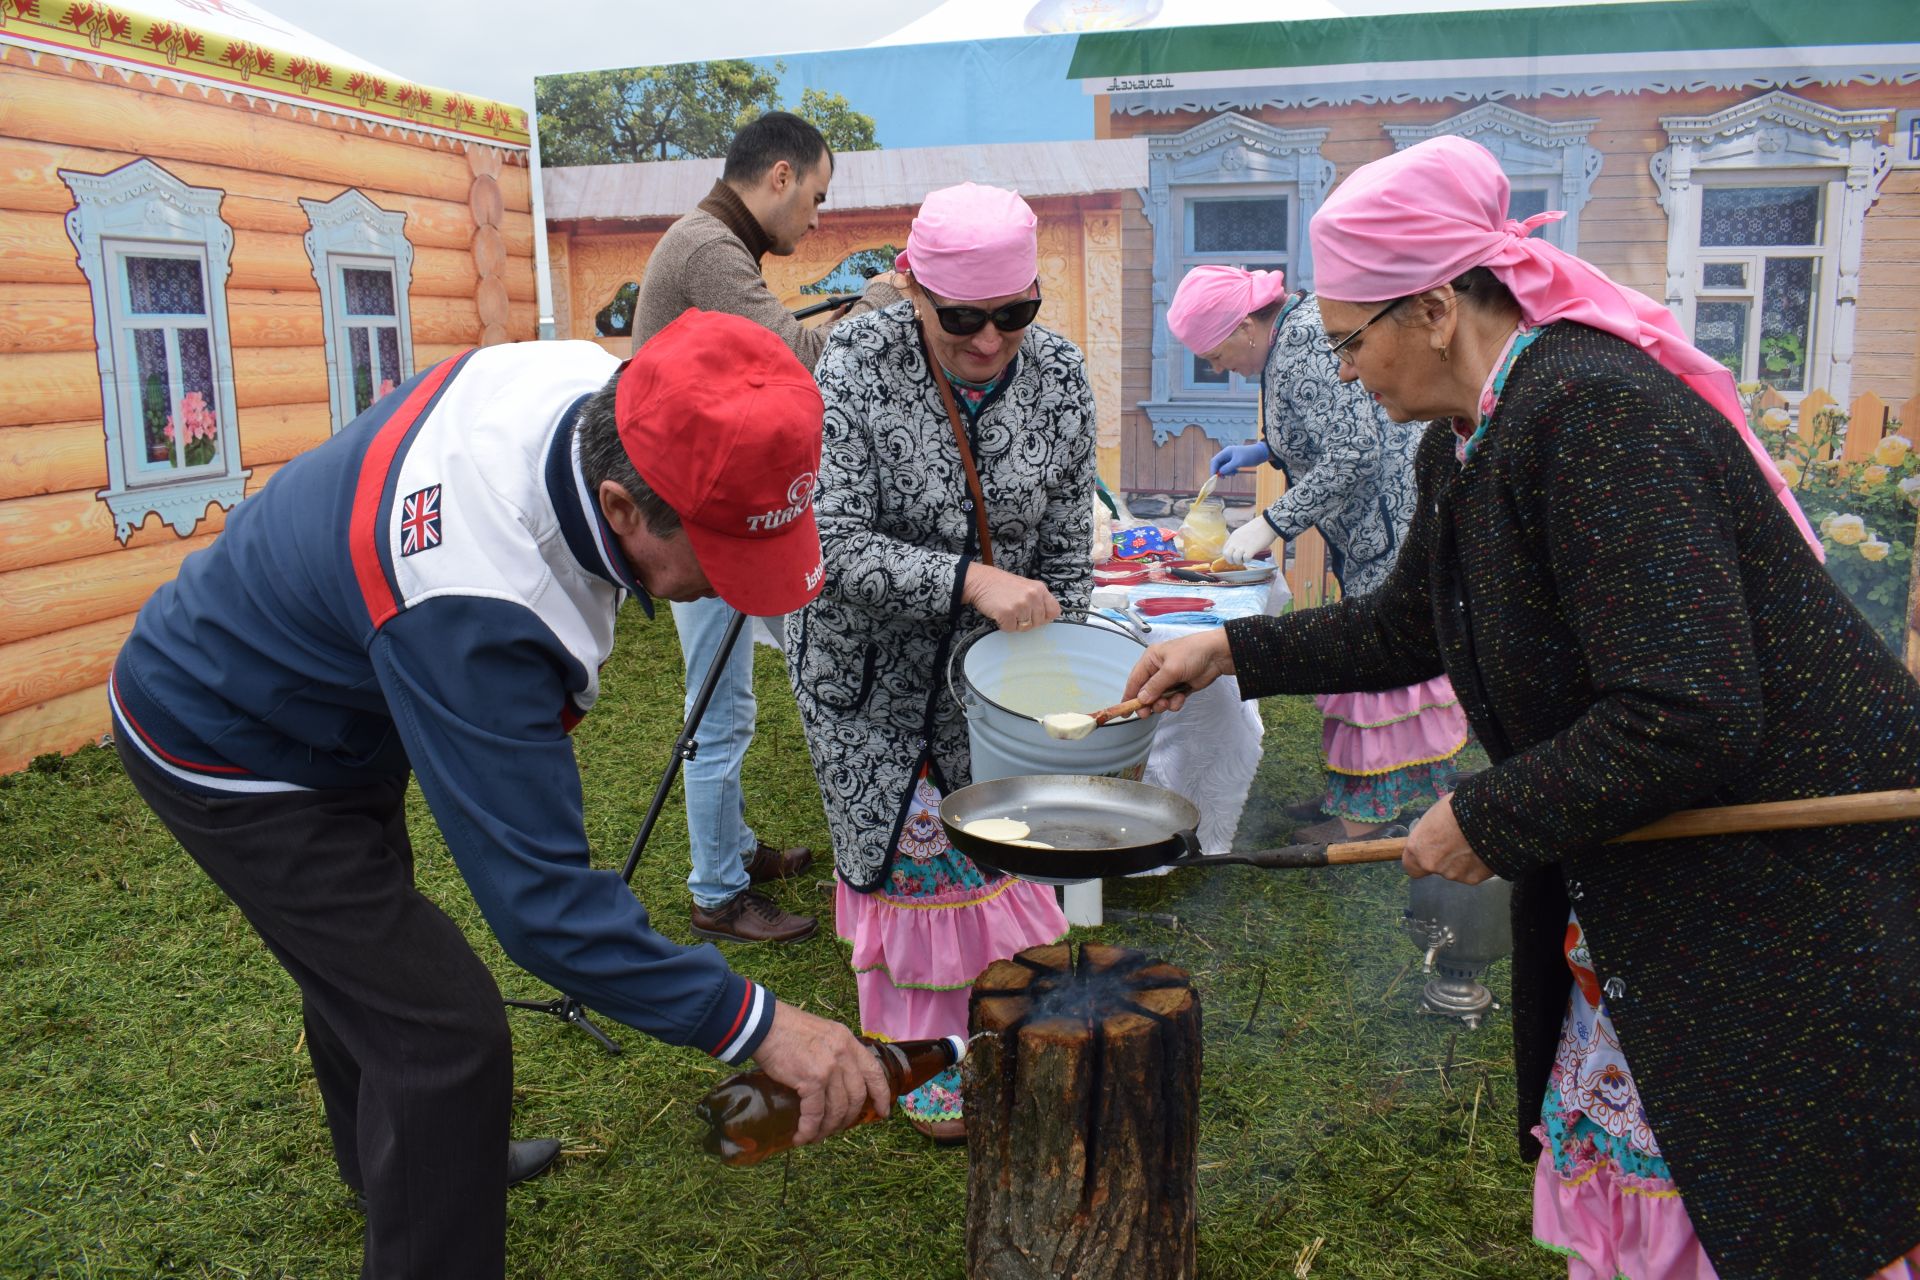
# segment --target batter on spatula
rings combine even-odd
[[[1075,740],[1086,737],[1098,723],[1091,715],[1077,712],[1059,712],[1045,715],[1041,719],[1043,727],[1050,737],[1061,740]]]

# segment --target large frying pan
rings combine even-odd
[[[977,783],[955,791],[941,802],[941,820],[951,843],[984,868],[1030,881],[1063,885],[1157,868],[1236,864],[1285,869],[1399,860],[1407,841],[1402,837],[1214,854],[1201,854],[1195,834],[1198,810],[1182,796],[1144,783],[1080,775],[1030,775]],[[1685,810],[1613,839],[1613,843],[1920,818],[1920,789]],[[1028,839],[1055,846],[1044,850],[968,834],[965,824],[986,818],[1011,818],[1029,825]]]

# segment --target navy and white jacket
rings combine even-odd
[[[607,382],[617,361],[592,342],[504,345],[466,354],[416,375],[325,444],[295,459],[232,514],[220,539],[192,557],[144,606],[114,669],[110,689],[118,732],[185,790],[216,796],[365,785],[414,773],[477,904],[514,963],[601,1012],[668,1042],[696,1046],[731,1063],[751,1056],[772,1023],[773,995],[733,973],[713,945],[682,949],[650,929],[645,910],[616,872],[590,867],[579,776],[568,732],[595,702],[617,609],[637,586],[582,477],[571,424],[584,399]]]

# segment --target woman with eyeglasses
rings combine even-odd
[[[1920,822],[1882,823],[1612,845],[1603,842],[1681,809],[1920,786],[1920,688],[1823,569],[1818,540],[1749,429],[1729,372],[1689,343],[1666,309],[1529,233],[1557,212],[1510,222],[1507,181],[1489,151],[1448,136],[1363,166],[1333,192],[1310,225],[1323,319],[1344,366],[1399,421],[1432,419],[1415,462],[1419,506],[1398,566],[1379,592],[1287,618],[1247,620],[1146,654],[1129,687],[1167,708],[1166,689],[1236,672],[1244,694],[1378,687],[1448,672],[1493,763],[1422,817],[1402,859],[1409,873],[1477,883],[1496,873],[1513,882],[1513,1008],[1520,1150],[1534,1165],[1534,1236],[1568,1259],[1569,1276],[1660,1280],[1912,1277],[1920,1255]]]
[[[908,300],[837,325],[815,371],[825,403],[824,449],[815,504],[826,576],[820,596],[788,621],[786,653],[835,847],[837,933],[852,949],[863,1032],[900,1040],[967,1033],[967,990],[989,963],[1064,936],[1067,925],[1050,888],[988,875],[948,844],[937,815],[942,794],[971,781],[965,716],[945,685],[946,663],[957,638],[984,622],[1014,632],[1042,626],[1090,598],[1095,412],[1079,350],[1034,321],[1038,312],[1036,216],[1016,193],[971,183],[928,194],[896,265],[906,275]],[[900,1100],[910,1122],[937,1141],[964,1137],[957,1072],[950,1071]]]
[[[1286,295],[1283,273],[1202,264],[1183,277],[1168,310],[1167,325],[1177,340],[1215,368],[1259,380],[1260,441],[1222,449],[1211,461],[1216,475],[1269,463],[1282,470],[1290,480],[1285,494],[1230,535],[1225,556],[1244,564],[1283,542],[1316,527],[1325,539],[1333,569],[1346,595],[1362,595],[1381,586],[1395,562],[1414,507],[1412,463],[1422,424],[1393,421],[1360,387],[1343,380],[1322,324],[1319,301],[1310,294]],[[1293,833],[1297,840],[1322,842],[1369,836],[1408,809],[1422,809],[1437,798],[1436,778],[1451,774],[1453,760],[1466,742],[1466,721],[1445,675],[1391,690],[1319,695],[1327,783],[1321,800],[1286,810],[1294,820],[1312,824]]]

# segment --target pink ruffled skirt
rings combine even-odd
[[[1388,691],[1319,695],[1314,699],[1324,718],[1323,747],[1329,771],[1351,775],[1371,775],[1442,761],[1454,756],[1466,743],[1467,725],[1452,686],[1444,675],[1418,684]]]
[[[1445,790],[1450,761],[1468,737],[1465,717],[1445,676],[1419,684],[1383,692],[1320,695],[1315,700],[1324,717],[1323,749],[1327,763],[1327,790],[1321,811],[1361,825],[1389,822],[1407,810],[1427,807]]]
[[[1536,1170],[1533,1195],[1533,1231],[1535,1242],[1566,1258],[1569,1280],[1719,1280],[1695,1233],[1678,1190],[1630,1177],[1605,1164],[1593,1165],[1569,1180],[1555,1171],[1551,1149],[1543,1149]],[[1864,1280],[1920,1280],[1920,1245],[1916,1247]],[[1535,1130],[1544,1142],[1544,1130]]]
[[[905,903],[882,892],[863,894],[838,881],[836,888],[836,929],[841,940],[851,946],[863,1033],[894,1039],[922,1039],[967,1032],[968,995],[974,979],[996,960],[1007,959],[1028,947],[1059,941],[1068,925],[1050,887],[1009,879]]]
[[[836,880],[836,932],[852,951],[863,1033],[896,1039],[920,1039],[967,1032],[968,993],[975,978],[996,960],[1010,958],[1027,947],[1055,942],[1066,935],[1068,924],[1051,887],[1008,878],[988,879],[967,857],[948,842],[937,815],[941,796],[924,776],[917,783],[887,882],[873,893],[861,893]]]

